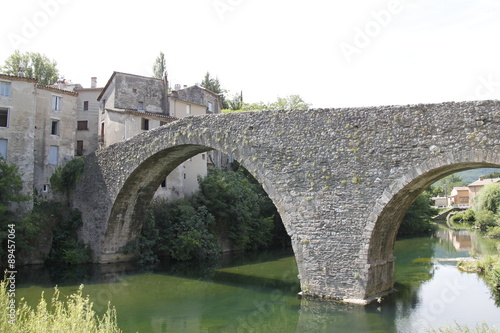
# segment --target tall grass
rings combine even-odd
[[[500,255],[489,255],[476,260],[466,260],[459,262],[458,267],[460,270],[468,272],[473,272],[477,273],[484,278],[487,283],[492,287],[500,291]]]
[[[0,332],[19,333],[35,332],[60,333],[65,332],[78,333],[82,332],[89,333],[114,333],[123,332],[117,327],[116,311],[108,305],[107,311],[100,318],[93,309],[93,304],[88,297],[82,297],[83,284],[76,293],[68,296],[66,300],[61,300],[59,291],[56,287],[52,298],[50,304],[46,302],[43,292],[36,308],[31,308],[23,298],[16,303],[16,311],[15,318],[11,316],[9,306],[12,299],[9,294],[7,288],[7,282],[3,279],[0,283]]]
[[[427,332],[432,333],[496,333],[500,332],[500,330],[496,328],[488,326],[488,324],[483,322],[482,324],[478,324],[477,326],[472,328],[467,325],[462,325],[455,323],[455,325],[451,326],[442,327],[437,329],[432,329]]]

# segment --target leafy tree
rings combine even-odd
[[[450,195],[454,187],[459,187],[468,185],[460,176],[456,174],[452,174],[439,180],[434,187],[434,189],[435,193],[442,194],[446,193],[446,195]]]
[[[478,211],[485,210],[491,211],[494,215],[500,212],[500,183],[493,183],[484,186],[479,192],[476,198],[475,198]]]
[[[0,156],[0,246],[1,244],[0,252],[0,256],[3,255],[5,247],[3,243],[7,238],[8,225],[16,222],[16,215],[12,208],[12,203],[19,203],[28,200],[28,196],[22,194],[23,182],[17,165],[7,162]]]
[[[75,187],[84,168],[84,159],[81,157],[77,157],[67,162],[64,166],[58,166],[50,178],[50,182],[52,187],[56,193],[65,194],[69,201],[69,196],[71,192]]]
[[[275,110],[289,110],[298,109],[305,110],[309,108],[310,104],[305,102],[300,95],[290,95],[283,98],[278,97],[276,101],[271,103],[265,103],[261,101],[254,103],[243,103],[241,100],[241,105],[240,109],[233,108],[233,104],[239,105],[235,103],[230,103],[230,110],[223,110],[223,112],[244,111],[252,111]]]
[[[219,94],[219,95],[221,99],[222,109],[228,109],[229,107],[228,103],[224,95],[226,92],[223,88],[222,90],[218,77],[214,78],[209,74],[211,73],[207,72],[204,77],[200,85],[201,86],[215,93]]]
[[[166,62],[165,57],[163,52],[160,52],[159,56],[157,57],[153,66],[153,77],[161,79],[162,78],[163,78],[164,73],[166,70]]]
[[[283,98],[279,97],[278,97],[276,102],[269,104],[269,109],[272,110],[288,110],[299,109],[303,110],[309,108],[310,104],[306,103],[299,95],[290,95]]]
[[[227,100],[228,105],[231,110],[236,111],[241,110],[241,109],[243,106],[243,96],[242,92],[239,94],[237,94],[232,97],[232,98]]]
[[[424,192],[418,196],[406,213],[397,235],[398,238],[413,237],[420,235],[430,235],[435,231],[431,221],[432,216],[436,214],[436,211],[432,208],[429,194]]]
[[[51,60],[44,55],[34,52],[28,52],[22,53],[17,50],[5,60],[5,64],[1,69],[2,73],[13,75],[18,75],[19,72],[23,72],[26,77],[37,79],[39,84],[44,85],[50,85],[56,83],[59,76],[59,72],[56,66],[58,64],[53,60]]]
[[[500,172],[494,172],[489,174],[488,174],[482,177],[483,179],[487,179],[500,178]]]
[[[198,204],[205,206],[211,214],[215,217],[216,222],[216,233],[222,237],[226,236],[231,240],[235,250],[255,249],[264,247],[271,242],[273,225],[272,219],[262,216],[259,204],[260,199],[255,187],[242,173],[236,172],[225,172],[215,168],[211,168],[208,173],[207,177],[200,181],[200,190],[194,198]]]

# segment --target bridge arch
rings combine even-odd
[[[426,188],[440,179],[457,172],[480,168],[500,168],[500,150],[496,151],[489,150],[467,150],[461,151],[456,154],[449,154],[444,158],[431,158],[420,165],[414,167],[387,187],[374,206],[367,223],[363,238],[369,239],[369,247],[361,249],[360,257],[369,259],[365,262],[365,269],[367,285],[365,299],[379,295],[382,290],[390,290],[394,282],[394,263],[396,259],[393,254],[397,233],[407,211],[413,202]]]

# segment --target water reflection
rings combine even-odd
[[[63,268],[45,268],[32,271],[23,268],[18,294],[34,301],[39,298],[42,290],[50,297],[52,285],[58,284],[63,295],[74,292],[81,283],[85,284],[84,293],[89,295],[97,311],[104,311],[109,300],[117,309],[119,324],[125,332],[298,332],[420,332],[431,326],[436,327],[456,322],[473,324],[483,321],[500,326],[500,312],[490,297],[489,290],[476,275],[461,273],[454,266],[456,262],[437,262],[435,258],[464,256],[468,248],[482,250],[490,247],[470,235],[441,230],[436,237],[411,239],[395,242],[396,268],[396,292],[384,297],[381,303],[375,302],[367,306],[357,306],[335,301],[301,298],[296,294],[299,290],[295,260],[290,252],[255,254],[253,258],[247,254],[241,257],[228,258],[216,264],[183,264],[157,268],[153,271],[139,273],[133,265],[99,265],[83,266],[71,271]]]
[[[471,234],[468,230],[464,230],[439,229],[435,235],[439,238],[440,242],[446,249],[452,253],[455,252],[462,252],[466,253],[472,251],[476,251],[478,250],[476,233]]]

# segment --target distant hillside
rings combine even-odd
[[[471,183],[477,180],[478,180],[478,178],[491,173],[496,172],[500,172],[500,169],[496,168],[482,168],[480,169],[474,169],[461,172],[458,172],[457,175],[458,175],[462,178],[464,182]]]

